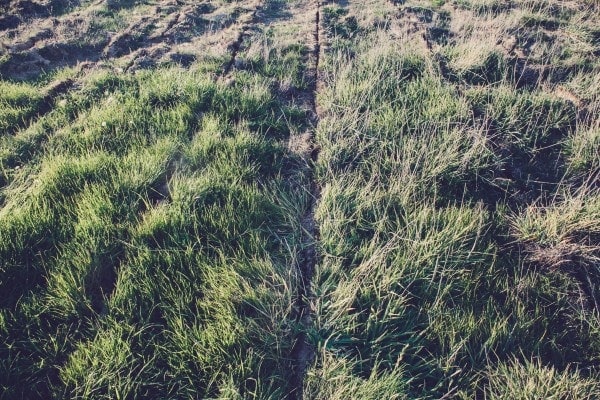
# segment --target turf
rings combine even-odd
[[[478,64],[467,64],[460,53],[474,48],[461,48],[463,37],[437,44],[434,35],[441,13],[433,3],[419,28],[430,45],[422,46],[422,38],[409,32],[398,38],[393,26],[364,27],[361,35],[350,39],[332,23],[331,43],[345,42],[345,46],[332,46],[325,57],[330,78],[319,99],[324,112],[316,135],[321,151],[317,167],[322,196],[317,212],[322,260],[317,267],[314,282],[316,318],[312,338],[318,353],[305,383],[306,397],[316,399],[373,398],[437,399],[442,398],[595,398],[598,394],[598,316],[594,303],[597,289],[598,231],[597,154],[589,119],[582,119],[572,102],[546,92],[545,81],[523,89],[510,72],[510,63],[497,58],[500,50],[491,49],[489,58],[474,59]],[[408,4],[399,7],[408,15],[425,12]],[[573,141],[587,143],[575,150]]]
[[[594,399],[600,397],[600,119],[598,6],[593,2],[463,0],[345,1],[321,3],[302,0],[180,2],[54,2],[50,12],[35,2],[11,1],[0,4],[0,230],[0,399],[133,399],[138,398],[301,399]]]

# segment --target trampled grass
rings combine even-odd
[[[57,6],[47,16],[39,10],[16,16],[27,5],[10,0],[0,24],[0,108],[0,399],[51,399],[217,398],[222,399],[594,399],[600,397],[600,197],[598,20],[599,8],[591,2],[463,0],[345,1],[318,4],[303,0],[221,1],[182,4],[138,2],[51,2]],[[39,28],[33,37],[24,28],[25,19]]]

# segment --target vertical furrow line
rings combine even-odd
[[[315,135],[319,122],[319,108],[317,102],[317,96],[322,84],[320,80],[319,67],[321,52],[320,32],[321,28],[320,1],[315,0],[315,12],[313,38],[314,42],[310,56],[310,87],[311,131],[305,137],[307,147],[310,151],[306,161],[310,167],[308,189],[310,201],[306,211],[302,217],[301,225],[302,229],[302,245],[298,263],[298,270],[300,278],[296,309],[298,314],[296,319],[300,327],[291,353],[293,369],[289,399],[294,400],[303,399],[303,387],[307,370],[315,355],[314,345],[310,342],[308,333],[313,325],[314,313],[311,306],[314,295],[311,288],[312,279],[319,256],[317,246],[319,231],[315,218],[315,212],[320,195],[320,189],[315,174],[315,168],[319,153]]]
[[[247,21],[242,26],[238,36],[234,42],[229,46],[231,50],[231,57],[225,65],[219,79],[223,79],[227,77],[231,71],[235,64],[238,54],[242,48],[243,40],[248,36],[248,32],[253,25],[255,24],[258,14],[262,7],[262,3],[258,2]]]
[[[314,116],[316,120],[315,129],[318,122],[317,100],[316,102],[317,93],[320,88],[321,81],[319,78],[319,69],[321,53],[321,48],[320,31],[321,27],[320,4],[320,0],[316,0],[316,10],[315,19],[314,38],[315,44],[313,58],[314,56],[314,77],[312,90],[313,96],[311,97]],[[314,135],[313,137],[313,143],[314,141]]]

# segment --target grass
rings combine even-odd
[[[574,140],[587,140],[587,130],[579,122],[574,105],[541,91],[517,89],[504,63],[490,63],[488,72],[474,70],[470,61],[463,70],[483,79],[473,80],[463,72],[454,85],[439,74],[430,54],[408,36],[392,41],[385,31],[357,37],[350,52],[333,48],[325,59],[332,78],[318,100],[324,110],[317,134],[321,151],[317,168],[322,194],[316,216],[320,228],[322,261],[317,267],[314,281],[315,327],[310,333],[318,354],[305,383],[306,398],[355,398],[357,392],[366,398],[515,398],[563,398],[568,392],[592,399],[597,388],[597,315],[594,310],[597,245],[595,206],[598,196],[595,190],[581,188],[561,179],[562,151]],[[545,166],[555,171],[541,189],[527,188],[541,163]],[[511,187],[498,186],[506,168],[512,168]],[[593,171],[584,167],[579,171],[591,180]],[[555,254],[560,264],[548,265],[548,258]]]
[[[524,149],[530,149],[534,152],[539,149],[550,145],[557,141],[555,137],[572,131],[576,123],[576,111],[572,104],[566,101],[541,93],[516,92],[508,86],[495,89],[474,89],[468,92],[467,96],[473,105],[475,113],[482,115],[492,123],[497,135],[505,137],[517,147]]]
[[[456,73],[457,77],[471,84],[493,84],[499,82],[504,78],[501,74],[506,71],[504,56],[500,52],[492,50],[484,43],[480,48],[474,48],[471,46],[460,48],[454,47],[449,55],[449,66]]]
[[[585,187],[578,193],[566,195],[562,201],[547,208],[532,206],[516,217],[512,223],[515,236],[522,242],[527,243],[528,253],[538,263],[550,268],[556,268],[576,264],[578,268],[593,268],[598,261],[600,249],[594,239],[600,232],[600,224],[598,223],[600,215],[600,200],[597,191],[592,188]]]
[[[8,135],[16,128],[25,124],[27,120],[33,117],[43,99],[43,95],[39,89],[32,85],[22,84],[15,84],[7,82],[2,82],[0,88],[2,94],[0,100],[0,129],[4,135]]]
[[[102,73],[89,77],[81,90],[66,97],[66,102],[15,137],[37,128],[41,147],[33,147],[22,168],[17,169],[4,191],[4,204],[0,218],[3,245],[1,249],[4,338],[2,370],[4,397],[128,398],[142,393],[186,397],[196,394],[202,397],[229,396],[280,398],[287,392],[287,375],[280,372],[291,369],[288,358],[293,341],[294,324],[291,305],[296,288],[295,270],[290,268],[298,242],[298,224],[307,200],[304,193],[290,183],[304,180],[300,160],[289,152],[283,141],[301,122],[299,109],[282,104],[271,92],[266,77],[241,73],[234,86],[216,84],[202,72],[168,69],[121,77]],[[51,133],[42,132],[42,125],[61,127]]]
[[[458,7],[472,10],[478,14],[482,15],[491,14],[498,14],[503,12],[510,8],[510,4],[497,0],[482,0],[474,1],[462,0],[458,0],[455,2]]]
[[[593,399],[599,395],[597,381],[581,376],[578,370],[558,372],[553,368],[545,367],[538,359],[524,364],[516,362],[509,362],[499,365],[497,369],[488,372],[490,383],[485,394],[491,399],[534,398],[559,399]]]
[[[371,0],[366,4],[351,1],[322,5],[318,72],[311,69],[316,57],[304,40],[314,34],[313,9],[300,2],[267,2],[246,33],[228,76],[216,77],[230,60],[216,49],[198,45],[186,68],[166,65],[126,72],[115,69],[129,60],[109,59],[78,72],[69,68],[28,81],[0,81],[0,399],[32,398],[117,399],[146,398],[303,399],[535,399],[592,399],[600,396],[600,269],[600,213],[598,131],[599,89],[594,20],[598,10],[585,2],[576,7],[554,2],[524,1],[508,5],[489,0],[388,2]],[[153,10],[151,5],[127,1],[81,11],[97,16],[85,32],[125,29],[129,11]],[[250,15],[235,2],[222,1],[205,8],[211,21]],[[318,257],[313,276],[301,276],[307,253],[315,245]],[[76,82],[68,91],[48,100],[55,82],[68,78]],[[307,229],[313,213],[320,234],[314,243]],[[298,355],[298,341],[306,337],[314,353]],[[302,356],[309,359],[305,377],[299,369]],[[237,32],[222,25],[221,36]],[[293,392],[301,380],[302,395]],[[314,144],[304,135],[314,131]]]
[[[579,174],[585,176],[591,171],[600,171],[600,154],[598,150],[600,147],[600,130],[596,127],[592,126],[587,129],[582,129],[577,131],[567,139],[566,147],[566,151],[568,155],[568,163],[570,173],[575,175]]]

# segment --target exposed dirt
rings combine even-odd
[[[242,25],[238,35],[229,47],[231,54],[221,79],[228,82],[234,78],[232,72],[239,70],[253,70],[253,60],[260,59],[265,63],[269,63],[270,53],[283,57],[289,52],[294,53],[300,51],[301,55],[299,76],[289,78],[273,77],[274,88],[283,102],[299,107],[306,112],[308,123],[304,131],[292,134],[287,145],[291,154],[303,163],[304,177],[300,183],[310,199],[300,221],[302,229],[301,244],[294,267],[298,275],[297,297],[293,306],[295,319],[298,326],[298,332],[290,356],[292,363],[291,379],[289,383],[290,399],[301,399],[305,375],[314,357],[315,350],[307,335],[313,323],[311,280],[319,256],[316,244],[318,240],[318,229],[314,216],[316,204],[320,196],[320,191],[314,176],[314,165],[319,153],[314,136],[319,120],[319,112],[316,99],[317,93],[321,86],[319,71],[319,65],[322,48],[322,22],[320,16],[320,2],[316,0],[302,0],[294,2],[282,2],[276,1],[257,4],[256,8]]]
[[[319,157],[319,149],[315,142],[315,134],[320,118],[320,111],[317,101],[317,95],[323,84],[319,73],[321,53],[321,35],[322,27],[320,15],[320,0],[314,0],[314,9],[306,12],[314,14],[314,20],[313,41],[309,55],[309,68],[307,72],[310,84],[305,95],[310,105],[312,127],[309,132],[301,137],[301,148],[305,150],[304,158],[311,167],[309,175],[311,181],[309,190],[310,200],[309,206],[302,218],[303,240],[304,245],[299,258],[299,268],[301,285],[297,305],[297,318],[303,329],[296,339],[296,343],[292,350],[292,358],[294,362],[294,371],[291,395],[291,399],[303,399],[304,378],[315,356],[315,349],[306,333],[313,324],[314,311],[311,306],[314,295],[312,291],[312,278],[319,259],[317,244],[319,240],[319,229],[315,219],[315,212],[320,196],[320,188],[314,176],[314,167]]]
[[[58,13],[41,13],[42,9],[47,10],[47,6],[27,1],[8,1],[4,7],[6,11],[0,18],[0,78],[22,80],[35,79],[45,73],[83,63],[113,66],[118,69],[133,70],[165,64],[177,64],[187,67],[195,60],[203,58],[225,58],[233,51],[231,47],[232,37],[239,38],[256,11],[258,3],[234,2],[224,4],[218,7],[208,2],[184,2],[169,0],[161,0],[156,5],[135,4],[112,6],[104,0],[76,7],[71,3],[72,12]]]
[[[446,23],[447,15],[428,9],[408,6],[406,7],[399,7],[399,12],[391,23],[390,27],[391,33],[405,40],[409,37],[412,44],[422,50],[422,54],[427,54],[436,59],[439,69],[443,76],[448,76],[447,68],[443,60],[436,56],[436,50],[442,37],[447,37]],[[389,0],[392,5],[397,6],[404,3],[393,0]]]
[[[51,85],[43,99],[38,111],[39,114],[43,114],[49,112],[52,108],[57,99],[60,95],[65,93],[72,88],[75,83],[75,81],[71,78],[56,82]]]
[[[259,12],[262,7],[262,3],[256,2],[253,10],[246,20],[242,25],[238,35],[232,43],[227,47],[231,55],[228,62],[225,65],[223,73],[222,78],[226,80],[228,76],[235,64],[245,38],[249,37],[249,31],[256,22],[257,18]]]

